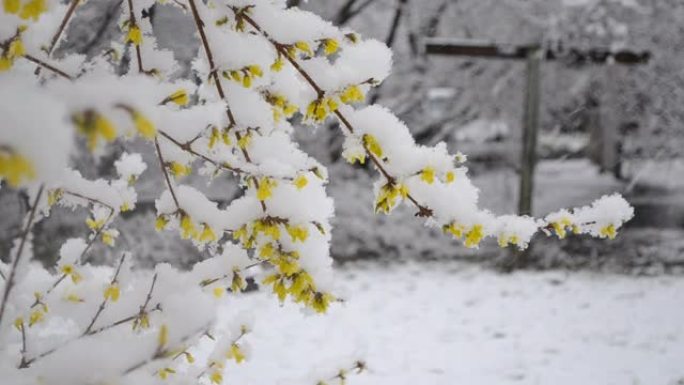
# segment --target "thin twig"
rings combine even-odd
[[[128,0],[129,16],[129,28],[137,27],[137,24],[132,0]],[[143,68],[141,50],[139,43],[134,42],[135,49],[136,53],[137,64],[139,73],[143,73],[145,72]]]
[[[22,55],[22,57],[30,61],[55,73],[56,74],[69,80],[73,80],[72,76],[63,71],[51,64],[49,64],[40,59],[37,58],[29,54]]]
[[[155,146],[159,161],[162,172],[165,178],[165,180],[170,192],[177,209],[181,211],[181,208],[167,171],[164,159],[157,139],[155,136]]]
[[[83,334],[86,335],[90,332],[93,326],[106,306],[109,298],[105,296],[94,316],[89,324],[85,330]],[[110,282],[110,286],[116,284],[123,264],[125,259],[126,253],[123,253],[120,260],[115,273],[111,281]]]
[[[49,46],[47,52],[47,57],[49,58],[56,47],[59,41],[61,36],[74,13],[76,8],[80,1],[81,0],[72,0],[62,20],[58,29],[52,38]],[[42,67],[37,67],[34,73],[35,75],[39,75]]]
[[[22,258],[24,248],[31,230],[40,199],[44,189],[44,185],[41,184],[37,193],[26,224],[22,236],[21,240],[14,259],[12,263],[11,269],[5,286],[1,304],[0,305],[0,325],[2,325],[2,321],[10,294],[15,284],[15,280],[20,259]]]

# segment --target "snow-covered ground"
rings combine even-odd
[[[446,263],[387,266],[372,264],[354,264],[338,269],[338,282],[347,302],[323,316],[306,316],[294,305],[279,306],[273,296],[262,293],[247,294],[229,303],[222,311],[222,319],[229,320],[234,314],[247,310],[256,315],[255,330],[247,338],[252,357],[247,364],[228,366],[225,379],[232,384],[315,384],[317,380],[334,375],[338,367],[352,364],[355,358],[363,358],[370,368],[367,373],[349,378],[348,384],[398,385],[439,384],[681,384],[684,378],[684,278],[672,276],[643,278],[589,273],[527,272],[501,275],[470,265]]]

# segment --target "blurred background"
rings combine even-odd
[[[349,166],[340,158],[342,139],[334,122],[315,130],[300,126],[295,133],[303,148],[329,167],[331,183],[328,190],[337,202],[332,252],[337,261],[376,259],[390,261],[456,259],[488,264],[500,268],[585,268],[644,274],[684,271],[684,261],[684,81],[684,3],[678,0],[371,0],[288,1],[336,23],[387,43],[394,51],[394,73],[368,98],[391,109],[407,122],[419,144],[433,145],[444,140],[453,154],[459,150],[469,156],[467,166],[481,192],[482,205],[498,214],[517,212],[521,162],[525,99],[528,91],[526,60],[506,60],[473,56],[427,55],[424,43],[431,38],[462,44],[499,46],[504,53],[512,47],[537,45],[557,58],[540,63],[539,125],[532,208],[537,217],[560,208],[587,204],[606,193],[621,192],[636,207],[636,216],[614,242],[572,237],[564,241],[537,235],[530,255],[511,264],[511,254],[490,242],[474,253],[435,231],[424,228],[407,207],[388,217],[373,214],[371,184],[375,177],[371,169]],[[201,258],[192,247],[169,233],[156,234],[151,224],[161,179],[150,166],[140,181],[139,210],[122,218],[119,246],[132,249],[144,267],[164,260],[187,265]],[[92,0],[81,7],[60,51],[97,55],[121,35],[117,24],[120,0]],[[188,75],[190,62],[198,50],[193,23],[173,6],[157,4],[142,16],[151,18],[161,47],[171,49],[181,65],[181,75]],[[54,260],[63,239],[84,233],[84,213],[61,210],[40,225],[36,241],[36,254],[46,263]],[[18,221],[26,207],[22,197],[4,188],[0,193],[1,236],[3,248],[19,230]],[[115,145],[97,161],[84,151],[74,163],[88,177],[107,176],[124,147]],[[228,202],[240,193],[233,180],[220,180],[207,187],[204,179],[185,181],[202,187],[216,200]],[[574,52],[631,52],[647,58],[638,64],[625,65],[611,60],[586,60]],[[105,261],[118,252],[102,248],[98,254]],[[143,144],[133,143],[134,150],[149,152]]]

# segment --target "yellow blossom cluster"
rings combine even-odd
[[[12,67],[15,59],[22,57],[25,53],[25,48],[21,39],[19,35],[18,35],[10,41],[6,48],[0,55],[0,72],[8,70]]]
[[[0,150],[0,178],[6,180],[9,185],[13,187],[18,187],[23,182],[34,179],[36,175],[34,168],[30,161],[18,153],[10,151],[6,152]]]
[[[402,183],[387,183],[380,188],[376,197],[375,208],[375,213],[380,213],[389,214],[394,207],[398,204],[398,199],[400,198],[404,199],[408,197],[409,191],[408,187]]]
[[[479,244],[485,236],[484,231],[484,227],[480,224],[476,224],[469,227],[455,222],[442,226],[442,230],[446,233],[451,234],[455,238],[460,240],[465,237],[464,241],[464,245],[469,248],[474,248],[479,246]]]
[[[30,0],[22,3],[22,0],[3,0],[3,8],[6,13],[11,14],[15,14],[25,20],[31,19],[35,22],[47,9],[47,4],[46,0]]]
[[[259,65],[250,65],[238,70],[223,71],[222,76],[228,80],[232,80],[243,85],[246,88],[251,88],[254,78],[261,78],[263,75],[263,71]]]
[[[283,117],[287,119],[291,118],[295,113],[299,111],[299,108],[295,105],[289,102],[284,96],[275,94],[266,94],[266,101],[270,103],[272,106],[274,121],[279,122]]]

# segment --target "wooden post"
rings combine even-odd
[[[526,86],[524,108],[522,146],[520,165],[520,180],[518,210],[519,215],[532,215],[533,203],[534,179],[534,173],[536,161],[536,150],[539,125],[541,70],[542,51],[540,46],[531,46],[527,50]]]

